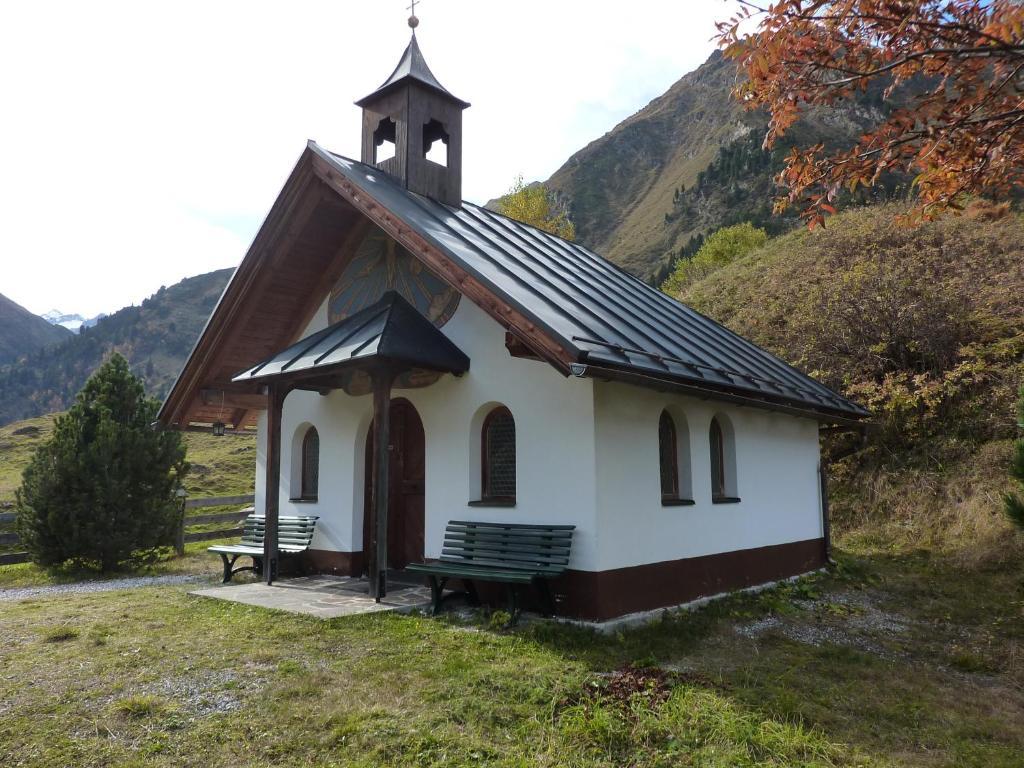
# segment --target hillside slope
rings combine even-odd
[[[65,328],[51,324],[41,317],[37,316],[0,293],[0,365],[12,363],[25,355],[70,338],[73,334]]]
[[[545,184],[570,212],[580,241],[643,279],[659,283],[676,257],[694,252],[700,238],[725,225],[749,220],[777,235],[796,224],[795,213],[783,218],[771,216],[771,201],[776,192],[772,179],[792,143],[824,143],[828,146],[849,145],[885,107],[879,89],[874,88],[853,103],[835,109],[815,112],[802,119],[771,154],[760,148],[767,122],[763,114],[743,111],[730,94],[737,76],[733,64],[716,51],[702,66],[680,79],[663,95],[572,156]]]
[[[0,425],[20,419],[65,410],[91,373],[115,350],[127,358],[134,372],[144,378],[148,393],[159,398],[166,394],[182,366],[233,271],[225,269],[190,278],[168,288],[163,288],[138,306],[127,307],[98,321],[96,325],[59,344],[31,354],[20,364],[0,369]]]
[[[1001,492],[1008,488],[1009,443],[1016,433],[1015,397],[1024,380],[1024,268],[1018,246],[1024,239],[1024,217],[993,206],[979,205],[963,216],[947,218],[911,229],[893,220],[901,209],[891,205],[844,213],[813,233],[802,229],[770,241],[765,247],[688,287],[679,298],[873,409],[874,422],[865,439],[847,433],[829,441],[836,480],[836,515],[847,531],[874,538],[886,547],[946,546],[959,552],[995,558],[1016,552],[1001,510]]]
[[[190,466],[184,485],[190,497],[252,494],[256,456],[255,436],[235,435],[216,437],[208,433],[191,432],[183,434]],[[56,413],[0,426],[0,512],[6,512],[13,503],[16,489],[20,486],[22,473],[29,463],[35,451],[52,436]]]

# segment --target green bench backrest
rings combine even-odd
[[[306,547],[310,546],[318,517],[314,516],[280,516],[278,522],[278,541],[279,545]],[[265,534],[265,520],[264,516],[249,515],[243,524],[242,544],[263,547]]]
[[[446,529],[441,561],[556,574],[563,572],[568,566],[574,525],[539,525],[460,521],[450,521]]]

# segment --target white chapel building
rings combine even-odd
[[[158,416],[167,428],[224,427],[257,430],[256,512],[271,521],[282,515],[317,515],[314,544],[297,565],[307,571],[360,575],[372,566],[394,570],[438,557],[449,520],[575,525],[568,571],[552,584],[561,615],[599,621],[812,571],[827,561],[828,523],[820,471],[819,431],[823,426],[856,424],[867,412],[757,346],[628,274],[591,250],[461,200],[463,102],[444,89],[427,67],[414,35],[396,70],[377,91],[356,103],[363,109],[361,161],[345,158],[309,142],[216,307]],[[373,487],[374,423],[388,424],[389,467],[387,487]],[[367,551],[375,498],[385,499],[387,538],[374,558]]]

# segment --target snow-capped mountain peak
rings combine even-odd
[[[95,317],[87,319],[79,314],[66,314],[57,309],[53,309],[41,315],[47,321],[54,325],[59,325],[78,333],[82,327],[92,327],[100,319],[106,315],[100,314]]]

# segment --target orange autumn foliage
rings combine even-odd
[[[913,80],[910,102],[891,110],[850,149],[829,153],[822,144],[792,149],[777,180],[787,192],[775,202],[777,212],[795,203],[803,206],[802,216],[812,228],[835,210],[841,191],[874,184],[885,170],[913,173],[918,199],[911,215],[928,219],[948,209],[959,210],[973,194],[1004,195],[1024,183],[1024,2],[1008,0],[784,0],[764,6],[752,0],[739,0],[739,12],[718,26],[717,38],[746,78],[734,93],[749,109],[765,108],[771,117],[764,144],[769,149],[808,108],[833,105],[867,89],[870,82],[885,81],[887,96]],[[740,31],[757,22],[754,32]]]

